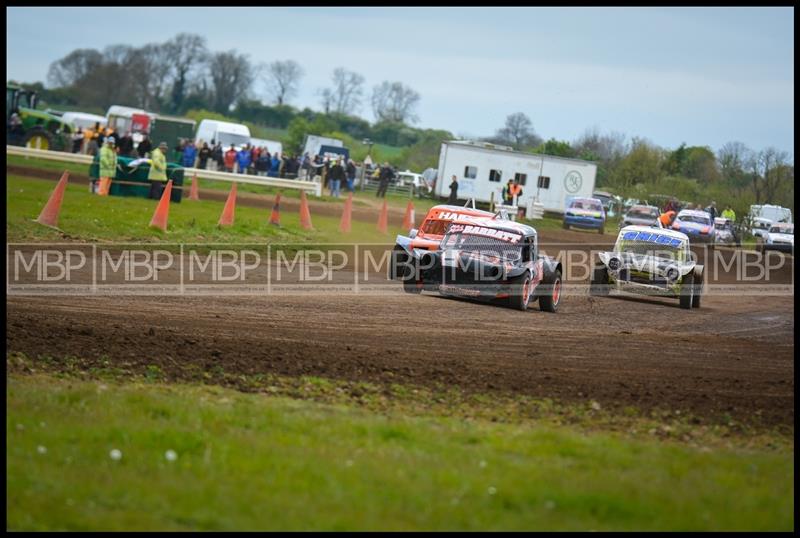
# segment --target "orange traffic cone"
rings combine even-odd
[[[349,233],[351,229],[352,207],[353,193],[351,192],[346,200],[339,228],[340,232],[345,233]]]
[[[300,218],[300,224],[303,229],[311,230],[313,227],[311,222],[311,218],[306,195],[305,191],[301,191]]]
[[[169,180],[166,185],[161,198],[157,206],[150,223],[149,226],[161,229],[162,231],[166,232],[172,186],[172,180]]]
[[[378,231],[382,233],[388,233],[388,206],[386,201],[384,200],[383,206],[380,213],[377,226]]]
[[[58,183],[36,221],[41,224],[55,228],[57,225],[60,209],[64,194],[68,180],[69,172],[64,171]]]
[[[403,222],[403,230],[409,230],[413,228],[415,223],[415,212],[413,202],[409,200]]]
[[[229,226],[234,224],[235,209],[237,186],[238,185],[234,182],[224,207],[218,223],[219,226]]]
[[[189,200],[199,201],[199,191],[197,175],[194,173],[192,180],[191,186],[190,187]]]
[[[269,222],[272,224],[280,227],[280,221],[279,208],[281,195],[280,191],[276,196]]]

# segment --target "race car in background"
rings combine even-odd
[[[714,219],[716,237],[715,238],[715,244],[720,245],[733,245],[740,246],[740,242],[735,233],[733,223],[730,219],[718,217]]]
[[[572,226],[579,228],[590,229],[596,229],[600,234],[604,234],[604,228],[606,216],[601,200],[594,198],[573,197],[566,200],[566,208],[562,225],[564,229],[568,229]]]
[[[486,301],[503,300],[511,307],[525,311],[531,302],[538,300],[540,309],[549,312],[556,312],[560,303],[562,284],[562,264],[555,259],[539,254],[536,230],[530,226],[494,217],[474,217],[464,216],[454,220],[448,227],[438,249],[433,251],[417,247],[408,253],[413,260],[403,265],[399,276],[407,292],[436,291],[441,295],[454,296]]]
[[[750,228],[750,232],[754,237],[763,239],[767,234],[773,223],[773,221],[767,218],[761,217],[757,217],[752,219]]]
[[[686,234],[692,243],[702,243],[707,244],[713,247],[715,242],[715,229],[713,220],[708,212],[700,210],[692,210],[684,209],[679,212],[676,217],[671,226],[672,229]]]
[[[764,240],[759,245],[761,253],[771,250],[793,253],[793,223],[774,223],[763,237]]]
[[[658,207],[638,204],[631,206],[620,221],[620,229],[629,225],[640,225],[658,228],[663,228],[660,218],[660,212]]]
[[[667,229],[655,229],[643,226],[627,226],[620,231],[612,251],[598,253],[600,261],[593,269],[590,287],[590,295],[607,296],[611,289],[646,295],[677,297],[682,309],[699,308],[703,289],[704,267],[692,260],[688,237],[683,233]]]

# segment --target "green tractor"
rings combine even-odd
[[[72,126],[63,122],[59,117],[36,109],[38,98],[37,92],[15,85],[7,83],[7,108],[8,144],[23,146],[30,148],[63,151],[69,148],[70,136],[73,130]],[[21,119],[21,126],[10,126],[10,118],[15,111]]]

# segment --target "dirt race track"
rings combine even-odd
[[[598,401],[604,408],[681,410],[708,421],[733,420],[754,425],[794,427],[794,294],[706,294],[701,309],[680,310],[677,300],[628,296],[600,298],[565,293],[558,314],[541,313],[536,305],[525,313],[502,307],[439,297],[433,294],[407,295],[393,282],[388,295],[346,294],[187,297],[99,296],[7,297],[7,353],[22,352],[32,358],[48,357],[57,364],[69,356],[82,357],[87,367],[115,367],[140,374],[156,363],[171,380],[207,380],[237,384],[234,374],[309,375],[382,384],[445,385],[476,393],[503,392],[574,402]],[[613,244],[614,236],[562,230],[542,232],[539,243],[581,249],[590,242]],[[770,283],[793,285],[793,259],[791,255]],[[736,284],[736,266],[730,266],[706,284]],[[253,203],[271,205],[272,198],[253,195]],[[351,274],[342,270],[342,281],[352,281]],[[734,251],[724,251],[721,256],[729,261]]]
[[[111,365],[142,374],[150,364],[158,364],[170,379],[202,379],[202,371],[256,374],[308,375],[382,383],[455,386],[470,392],[509,392],[581,402],[598,401],[603,407],[680,410],[713,422],[727,415],[740,422],[769,426],[791,426],[794,420],[793,297],[704,297],[702,309],[685,311],[673,300],[655,298],[566,296],[557,314],[542,313],[535,306],[527,312],[433,295],[408,296],[400,291],[383,297],[352,295],[237,297],[11,297],[7,298],[7,351],[53,357],[78,356],[99,367]]]

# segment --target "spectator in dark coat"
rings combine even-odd
[[[211,156],[212,152],[208,145],[208,143],[204,142],[203,145],[198,154],[198,158],[199,162],[198,165],[200,169],[206,169],[208,160]]]
[[[146,134],[143,139],[137,147],[137,152],[140,158],[144,158],[152,149],[152,144]]]
[[[384,162],[384,164],[380,171],[380,177],[379,187],[376,193],[376,197],[385,197],[388,186],[391,181],[395,178],[395,174],[388,162]]]
[[[346,182],[347,188],[349,192],[354,192],[354,185],[356,174],[356,167],[354,161],[351,159],[349,159],[346,168]]]
[[[447,203],[450,204],[454,204],[457,202],[457,198],[458,184],[457,179],[455,175],[452,176],[452,181],[449,187],[450,189],[450,194]]]

